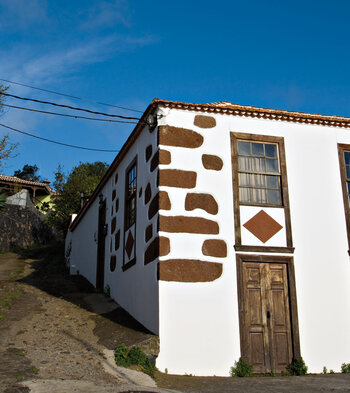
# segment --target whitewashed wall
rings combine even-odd
[[[145,157],[146,146],[152,145],[152,157],[157,149],[156,139],[157,135],[156,130],[151,134],[146,126],[138,138],[101,191],[106,199],[106,222],[108,226],[108,233],[105,240],[105,264],[104,287],[109,286],[111,297],[147,328],[153,332],[158,334],[158,299],[157,260],[144,266],[144,255],[146,247],[145,236],[145,228],[149,224],[148,215],[148,208],[144,202],[144,193],[147,183],[151,184],[152,194],[156,194],[156,170],[151,173],[150,168],[150,160],[146,164]],[[76,266],[76,270],[96,286],[97,236],[99,203],[96,199],[70,236],[72,241],[71,264]],[[123,272],[124,212],[125,173],[127,168],[137,155],[137,211],[136,234],[136,264]],[[119,250],[115,250],[114,235],[120,229],[120,243]],[[116,255],[116,269],[112,272],[110,268],[110,255]],[[112,217],[116,217],[116,230],[111,234]],[[115,213],[115,200],[119,198],[119,211]],[[116,192],[116,198],[112,202],[112,194],[114,188]],[[118,179],[115,185],[115,176],[118,172]],[[156,235],[156,226],[154,222],[154,235]],[[143,192],[139,198],[140,187]]]
[[[226,258],[203,257],[201,247],[208,235],[172,233],[159,233],[170,238],[171,253],[159,260],[174,258],[201,259],[223,263],[223,273],[216,281],[205,283],[159,282],[159,311],[160,353],[156,365],[163,371],[178,374],[191,373],[197,375],[228,375],[230,367],[240,356],[239,327],[234,228],[230,132],[236,132],[284,137],[288,179],[295,267],[301,353],[311,372],[321,372],[324,366],[339,372],[341,363],[350,361],[350,267],[338,156],[337,143],[350,143],[350,130],[328,127],[214,114],[217,127],[205,130],[194,126],[194,116],[200,112],[164,109],[160,124],[188,128],[204,136],[204,144],[197,149],[190,149],[166,146],[171,153],[172,161],[165,169],[171,168],[197,171],[197,187],[190,192],[213,194],[219,206],[219,213],[214,217],[202,210],[184,211],[184,201],[187,190],[160,186],[160,190],[167,191],[172,204],[172,212],[162,211],[162,215],[182,215],[204,217],[219,222],[220,235],[209,235],[227,241],[228,253]],[[204,170],[201,160],[202,154],[218,155],[225,164],[220,172]],[[285,235],[282,230],[274,240],[264,244],[242,230],[242,239],[246,244],[285,246]],[[245,217],[253,216],[260,208],[243,208],[241,214]],[[283,224],[284,219],[276,209],[275,219]]]

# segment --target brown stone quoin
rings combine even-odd
[[[147,242],[152,238],[153,234],[153,225],[151,224],[147,226],[145,232],[145,241]]]
[[[195,188],[197,176],[196,172],[190,171],[186,171],[174,169],[164,169],[159,171],[159,186],[165,186],[181,188]]]
[[[208,282],[213,281],[220,277],[222,273],[222,264],[218,263],[196,260],[176,259],[171,260],[160,261],[158,265],[158,274],[159,280],[165,281],[188,282]]]
[[[159,215],[159,230],[161,231],[173,233],[186,233],[209,234],[219,234],[219,227],[217,222],[203,218],[199,217],[175,216],[163,216]]]
[[[216,120],[214,117],[202,115],[196,115],[194,119],[194,125],[198,127],[207,129],[208,128],[212,128],[216,126]]]
[[[150,219],[161,209],[166,210],[170,210],[171,208],[171,203],[167,192],[165,191],[159,191],[155,196],[151,202],[149,208],[148,214],[148,218]]]
[[[152,145],[148,145],[145,151],[145,158],[146,162],[148,162],[152,154]]]
[[[115,236],[115,250],[117,251],[119,249],[120,243],[120,230],[118,230]]]
[[[166,237],[160,236],[162,237],[157,237],[150,243],[145,252],[144,263],[145,265],[151,262],[160,256],[164,256],[170,253],[170,239]]]
[[[202,251],[203,255],[215,257],[226,257],[227,255],[227,246],[225,241],[224,240],[216,239],[208,239],[203,242],[202,249]]]
[[[151,190],[151,186],[149,182],[146,187],[144,196],[145,204],[146,204],[150,201],[152,194]]]
[[[170,152],[166,150],[160,149],[159,152],[159,164],[163,165],[167,165],[171,163],[171,154]]]
[[[215,199],[212,195],[208,194],[194,193],[189,193],[186,195],[185,204],[185,208],[187,211],[191,211],[197,208],[204,210],[210,214],[216,215],[218,212],[218,205]]]
[[[188,148],[196,148],[200,147],[203,143],[204,139],[201,135],[194,131],[189,129],[181,128],[170,126],[159,126],[159,132],[158,136],[159,140],[159,145],[164,145],[181,147]]]
[[[111,222],[111,234],[113,234],[115,230],[116,226],[116,217],[114,217]]]
[[[221,170],[223,166],[223,162],[220,157],[213,155],[202,154],[202,162],[205,169],[212,170],[220,171]]]

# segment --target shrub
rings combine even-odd
[[[305,363],[301,356],[300,358],[296,359],[293,359],[293,360],[289,366],[287,368],[288,372],[292,375],[300,376],[302,375],[306,375],[308,368],[305,364]]]
[[[151,363],[147,356],[140,347],[133,347],[130,349],[124,344],[120,344],[114,352],[115,357],[115,361],[118,366],[125,367],[127,368],[131,366],[140,366],[143,372],[153,377],[155,368]]]
[[[326,365],[325,367],[324,365],[322,373],[325,374],[327,374],[328,373],[328,369],[327,371]]]
[[[114,351],[115,361],[118,366],[125,367],[129,367],[130,365],[130,363],[128,357],[129,350],[127,346],[123,343],[124,344],[120,344]]]
[[[350,363],[343,363],[341,366],[341,372],[344,373],[350,373]]]
[[[253,373],[253,366],[249,365],[244,359],[240,358],[237,363],[236,361],[235,363],[235,367],[231,367],[230,374],[233,377],[247,377],[252,375]]]

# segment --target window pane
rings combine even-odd
[[[254,190],[253,196],[254,194],[254,201],[260,203],[267,203],[267,199],[266,190],[264,189],[254,189],[253,192]]]
[[[243,142],[239,141],[238,144],[238,154],[241,155],[250,155],[250,143],[248,142]]]
[[[265,156],[268,157],[273,158],[277,158],[277,146],[272,144],[265,144]]]
[[[252,169],[250,169],[254,172],[265,172],[265,159],[261,158],[252,158]]]
[[[239,157],[238,163],[239,165],[239,171],[251,171],[251,158],[247,157]]]
[[[268,196],[268,203],[271,204],[276,204],[280,205],[281,203],[281,198],[280,191],[278,190],[267,190]]]
[[[273,172],[277,173],[279,172],[278,165],[278,160],[276,159],[266,159],[266,172]]]
[[[345,162],[346,165],[350,165],[350,152],[344,152],[344,156]]]
[[[349,195],[350,193],[350,183],[348,180],[347,185],[347,190],[349,191],[347,191]]]
[[[240,202],[251,202],[253,201],[252,194],[252,189],[250,188],[241,188],[240,186],[239,191],[239,198]]]
[[[346,175],[347,179],[350,179],[350,166],[346,166]]]
[[[251,175],[249,174],[243,173],[239,173],[239,185],[242,186],[250,186],[251,184]]]
[[[255,187],[261,188],[265,188],[266,187],[265,182],[265,175],[253,175],[253,177],[254,183],[253,183]]]
[[[264,156],[264,147],[262,143],[252,143],[252,155],[257,156]]]
[[[268,175],[266,176],[267,188],[270,188],[279,189],[279,184],[278,180],[279,178],[278,176],[274,176]]]

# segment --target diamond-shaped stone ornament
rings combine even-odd
[[[134,238],[132,234],[132,231],[129,231],[129,232],[125,246],[125,250],[128,256],[129,259],[131,255],[133,250],[134,244]]]
[[[269,215],[264,211],[262,210],[254,216],[243,225],[243,226],[261,241],[261,242],[266,243],[270,239],[283,228],[282,226]]]

